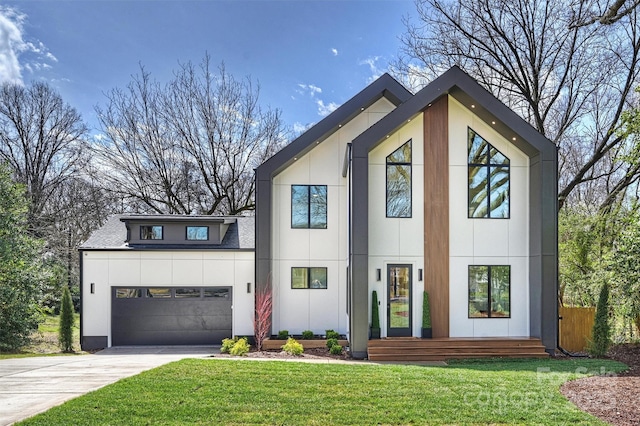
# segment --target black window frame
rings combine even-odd
[[[413,171],[412,162],[413,156],[412,143],[412,139],[409,140],[397,148],[390,154],[385,157],[385,183],[386,187],[385,192],[385,213],[387,218],[412,218],[413,184]],[[409,212],[407,216],[393,215],[389,215],[389,167],[399,167],[397,166],[409,167],[409,172],[410,176],[409,183]],[[411,158],[410,162],[390,162],[390,157],[399,150],[408,144],[409,145]]]
[[[209,241],[210,235],[209,230],[209,226],[201,225],[188,225],[186,226],[185,227],[185,239],[188,241]],[[206,230],[206,238],[204,239],[197,239],[199,238],[193,239],[189,238],[189,229],[191,228],[205,228]]]
[[[291,289],[296,290],[328,290],[328,267],[291,267]],[[294,287],[294,269],[305,269],[307,278],[306,282],[308,287]],[[316,270],[318,269],[324,270],[324,274],[325,280],[324,287],[313,287],[311,283],[312,283],[312,270]]]
[[[140,240],[145,241],[157,241],[164,240],[164,226],[162,225],[140,225]],[[144,238],[143,235],[143,228],[151,228],[151,234],[149,235],[154,235],[153,228],[160,228],[160,238]]]
[[[468,307],[467,311],[469,319],[510,319],[512,311],[512,301],[511,292],[512,282],[511,265],[506,265],[502,264],[500,265],[468,265],[467,295]],[[492,274],[492,269],[497,267],[504,268],[504,267],[508,268],[508,289],[509,313],[508,315],[492,316],[492,288],[491,284]],[[472,303],[470,295],[471,277],[471,268],[486,267],[487,269],[487,316],[471,316],[471,307]]]
[[[304,184],[291,184],[291,229],[328,229],[328,185]],[[306,205],[307,211],[306,224],[302,224],[298,226],[294,224],[294,208],[295,210],[294,195],[295,191],[294,188],[306,188]],[[312,219],[312,199],[314,194],[312,194],[312,188],[324,188],[325,199],[324,218],[324,223],[321,225],[316,225]]]
[[[467,214],[469,219],[510,219],[511,199],[511,185],[510,158],[504,154],[494,146],[485,138],[468,126],[467,139],[467,169],[468,173],[467,186]],[[507,205],[506,216],[491,216],[491,168],[501,168],[506,169],[507,177]],[[487,212],[485,216],[474,216],[471,211],[471,172],[472,168],[481,168],[486,170],[486,188],[487,193],[486,202],[486,210]],[[469,157],[471,148],[471,133],[481,138],[487,145],[487,159],[486,163],[473,163],[469,161]],[[507,160],[507,164],[495,163],[491,163],[491,150],[495,151]]]

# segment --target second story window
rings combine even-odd
[[[411,139],[386,157],[386,216],[392,218],[409,218],[412,214],[412,150]]]
[[[291,185],[291,228],[302,228],[327,229],[327,185]]]
[[[140,240],[163,240],[163,226],[157,225],[141,225],[140,228]]]
[[[205,241],[209,240],[209,230],[208,226],[186,226],[186,239],[190,241]]]
[[[468,218],[509,218],[510,212],[509,194],[510,190],[510,163],[509,159],[469,127],[468,132]]]

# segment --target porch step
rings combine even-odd
[[[435,338],[431,339],[409,338],[389,338],[370,340],[368,344],[368,359],[372,361],[441,361],[449,359],[502,357],[517,358],[545,358],[549,356],[539,339],[524,337],[522,338]]]

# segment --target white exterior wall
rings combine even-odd
[[[272,328],[275,334],[282,329],[297,334],[307,329],[322,335],[326,329],[333,329],[346,335],[348,326],[346,311],[347,290],[346,285],[346,271],[348,259],[348,180],[342,177],[343,161],[347,144],[395,108],[393,104],[382,98],[357,116],[290,166],[275,177],[272,186],[272,281],[274,300]],[[291,229],[291,185],[327,185],[327,229]],[[291,271],[291,267],[327,267],[327,289],[291,289]]]
[[[449,145],[450,261],[450,337],[480,337],[529,336],[529,171],[529,160],[526,155],[492,129],[490,123],[486,123],[449,96]],[[510,219],[468,219],[468,198],[467,131],[470,127],[510,159]],[[468,265],[511,265],[511,318],[468,318]]]
[[[422,295],[424,290],[424,283],[418,280],[418,270],[424,267],[424,150],[423,117],[421,113],[393,134],[369,153],[369,297],[369,322],[371,318],[371,295],[373,290],[377,291],[380,307],[381,336],[386,336],[387,324],[387,264],[412,264],[412,304],[411,323],[413,336],[421,336]],[[412,140],[412,218],[386,218],[386,157],[410,140]],[[376,269],[381,269],[381,280],[377,282]]]
[[[242,251],[232,252],[193,251],[83,251],[83,277],[82,324],[84,336],[108,336],[108,346],[111,346],[111,307],[112,287],[129,286],[135,287],[154,286],[163,287],[186,286],[195,287],[232,286],[232,331],[234,335],[253,335],[252,314],[254,310],[254,253]],[[95,294],[90,293],[91,283],[95,283]],[[247,283],[251,283],[251,293],[247,293]]]

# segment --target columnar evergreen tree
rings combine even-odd
[[[60,311],[59,338],[59,345],[64,352],[73,352],[73,329],[74,319],[73,315],[74,311],[71,295],[68,287],[65,285],[63,292]]]
[[[609,286],[606,282],[601,289],[597,306],[595,319],[592,336],[592,340],[589,346],[589,352],[596,357],[601,357],[606,354],[610,345],[610,336],[611,330],[609,322]]]

